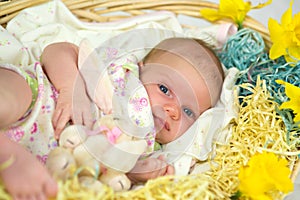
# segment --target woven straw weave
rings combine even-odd
[[[82,21],[97,22],[105,22],[117,20],[129,17],[143,14],[150,10],[166,10],[171,11],[177,15],[183,15],[195,18],[202,18],[202,17],[199,11],[204,8],[218,9],[218,5],[213,3],[200,0],[61,0],[70,10],[70,11]],[[22,10],[26,8],[50,1],[48,0],[12,0],[0,2],[0,25],[5,26],[7,22],[15,16]],[[268,47],[270,47],[271,44],[268,31],[262,24],[251,17],[247,16],[244,22],[244,26],[251,28],[261,33]],[[225,21],[219,21],[215,23],[221,23]]]

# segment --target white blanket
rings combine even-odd
[[[221,47],[226,38],[235,31],[234,27],[230,24],[216,25],[205,28],[183,29],[175,15],[168,11],[155,12],[145,15],[130,18],[114,22],[104,23],[88,23],[78,20],[66,7],[61,1],[53,1],[42,5],[30,8],[24,10],[9,22],[6,28],[0,27],[0,63],[10,63],[22,67],[28,66],[39,60],[42,51],[48,44],[56,42],[67,41],[78,45],[84,38],[88,39],[95,48],[98,47],[105,42],[109,45],[117,45],[113,43],[116,41],[119,48],[126,52],[136,50],[136,57],[142,58],[149,49],[165,38],[177,36],[184,37],[193,37],[205,40],[216,47]],[[168,161],[174,165],[177,174],[187,174],[189,170],[193,158],[199,160],[206,160],[210,152],[212,152],[214,141],[225,142],[227,137],[230,133],[229,122],[235,117],[237,112],[233,104],[233,89],[237,71],[233,69],[227,72],[227,74],[222,93],[221,98],[216,107],[209,110],[199,117],[197,121],[184,135],[173,142],[163,147],[164,154],[166,153]],[[114,37],[119,38],[114,41]],[[119,34],[124,37],[118,37]],[[132,30],[131,34],[127,33]],[[140,47],[144,48],[135,50]]]

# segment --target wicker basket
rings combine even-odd
[[[177,15],[181,14],[195,18],[202,18],[202,17],[199,11],[204,8],[218,9],[218,5],[213,3],[200,0],[125,0],[92,0],[94,1],[86,0],[62,0],[64,3],[71,11],[75,15],[81,20],[92,22],[107,22],[129,17],[143,14],[147,12],[147,10],[166,10],[171,11]],[[7,22],[19,13],[22,9],[40,4],[50,0],[10,0],[8,1],[0,2],[0,25],[5,26]],[[244,26],[251,28],[261,33],[267,46],[270,47],[270,39],[268,31],[261,23],[250,17],[248,15],[244,22]],[[225,21],[219,21],[215,23],[221,23]],[[110,15],[115,12],[117,14]]]
[[[80,20],[90,22],[106,22],[113,21],[147,13],[150,10],[166,10],[171,11],[177,15],[184,15],[195,18],[202,18],[202,17],[199,11],[204,8],[218,9],[218,5],[213,3],[199,0],[128,0],[62,0],[72,13],[80,19]],[[9,1],[4,1],[0,2],[0,25],[5,27],[8,21],[17,15],[21,11],[26,8],[47,2],[50,0],[11,0]],[[251,17],[247,16],[244,22],[244,26],[255,30],[260,33],[265,41],[267,47],[268,49],[271,45],[270,37],[267,29],[262,24]],[[298,171],[295,166],[293,176],[293,178]],[[221,23],[225,21],[219,21],[215,23]],[[185,27],[189,25],[181,24]]]

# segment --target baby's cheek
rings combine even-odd
[[[182,118],[181,127],[181,132],[185,133],[195,122],[196,120],[196,118],[193,118],[185,116]]]

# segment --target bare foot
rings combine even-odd
[[[12,155],[14,158],[14,162],[8,167],[0,171],[0,176],[8,193],[12,196],[12,198],[17,200],[30,199],[43,200],[47,199],[51,197],[55,197],[57,193],[57,184],[54,180],[49,174],[46,168],[36,159],[27,151],[20,145],[14,142],[9,140],[7,137],[0,133],[0,164],[4,163],[7,159],[8,161]]]

